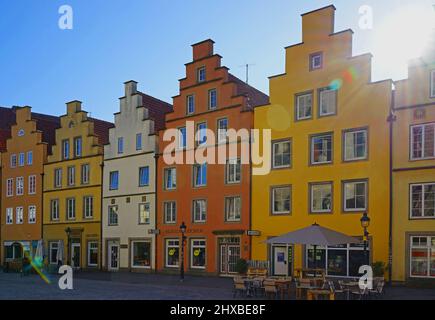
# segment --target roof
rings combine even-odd
[[[153,120],[155,124],[154,128],[155,132],[157,132],[165,128],[165,114],[173,111],[173,106],[168,103],[148,95],[141,92],[138,93],[142,96],[142,105],[149,110],[149,117]]]
[[[244,82],[238,78],[233,75],[229,73],[229,81],[234,82],[236,82],[235,83],[237,87],[237,95],[244,95],[248,97],[248,106],[249,108],[253,108],[257,106],[269,104],[269,96],[265,94],[257,89]]]
[[[94,118],[89,117],[88,119],[94,123],[94,133],[97,137],[98,139],[98,143],[101,145],[105,145],[109,143],[109,129],[115,126],[114,125],[113,123]]]

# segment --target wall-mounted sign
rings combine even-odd
[[[261,231],[255,230],[248,230],[247,233],[248,236],[259,236],[261,235]]]
[[[158,229],[149,229],[148,232],[148,234],[152,235],[156,235],[160,234],[160,230]]]

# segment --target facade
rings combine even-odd
[[[240,159],[242,145],[247,145],[249,154],[249,136],[246,140],[239,139],[234,145],[237,150],[233,158],[220,164],[215,164],[217,155],[227,151],[229,143],[226,135],[229,129],[251,129],[253,125],[253,107],[269,102],[267,96],[236,78],[228,72],[228,68],[221,66],[221,56],[214,54],[214,43],[211,39],[193,45],[193,61],[186,64],[186,77],[180,80],[180,93],[173,99],[174,111],[166,115],[166,129],[159,133],[159,151],[157,185],[157,228],[159,233],[157,243],[157,270],[168,272],[179,272],[182,259],[183,243],[179,226],[184,222],[187,228],[185,245],[184,268],[188,273],[229,275],[236,272],[235,266],[239,258],[250,258],[250,238],[247,234],[250,224],[251,207],[250,200],[250,174],[251,166],[248,158],[245,164]],[[209,149],[216,150],[215,156],[211,156],[206,160],[188,161],[174,164],[164,158],[169,155],[188,159],[193,152],[198,150],[212,153]],[[165,141],[164,136],[170,129],[177,129],[178,133],[171,142]],[[175,150],[167,150],[168,146],[173,146]],[[208,128],[212,136],[206,134]]]
[[[71,264],[74,268],[91,269],[97,269],[101,267],[101,217],[102,191],[103,153],[103,145],[107,143],[109,129],[113,124],[88,117],[87,113],[81,109],[81,102],[74,101],[67,104],[67,114],[60,117],[60,128],[55,131],[55,143],[44,167],[44,186],[43,203],[44,207],[43,224],[43,236],[47,258],[50,265],[56,266],[61,262]]]
[[[393,132],[393,221],[393,259],[392,280],[399,282],[422,281],[435,283],[435,154],[435,45],[433,45],[424,56],[411,62],[409,66],[409,78],[396,82]]]
[[[55,130],[59,125],[59,118],[32,113],[30,107],[20,108],[16,107],[11,110],[16,116],[15,124],[11,125],[9,137],[6,142],[6,147],[1,154],[2,170],[2,208],[1,231],[2,253],[1,257],[2,263],[12,261],[23,257],[23,253],[27,252],[33,255],[40,239],[42,239],[42,214],[43,210],[42,197],[43,185],[42,187],[43,166],[51,149],[53,143]]]
[[[172,106],[164,102],[137,91],[137,82],[131,81],[125,84],[125,96],[120,99],[120,112],[115,114],[115,126],[109,130],[109,142],[104,149],[103,208],[103,261],[104,269],[110,271],[127,270],[139,272],[155,270],[155,237],[154,233],[156,212],[156,154],[158,138],[156,132],[164,127],[164,114],[172,110]]]
[[[253,260],[269,260],[271,273],[275,275],[291,275],[296,268],[314,268],[314,250],[311,246],[265,245],[264,240],[316,224],[362,239],[364,233],[360,220],[365,211],[371,219],[368,250],[371,262],[381,261],[388,264],[389,252],[389,227],[390,217],[389,133],[388,118],[391,107],[391,81],[371,82],[371,55],[352,56],[352,30],[334,32],[335,6],[329,6],[302,15],[303,42],[286,48],[286,73],[270,78],[270,104],[255,108],[255,128],[272,130],[271,155],[271,173],[264,176],[252,176],[252,229],[261,231],[261,235],[252,239]],[[333,248],[317,248],[316,266],[327,270],[329,276],[357,276],[359,267],[367,260],[362,245],[345,245]]]

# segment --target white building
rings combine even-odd
[[[156,166],[155,153],[158,141],[156,134],[164,125],[164,115],[172,109],[171,105],[137,91],[137,83],[133,81],[125,82],[125,96],[120,99],[120,112],[115,114],[115,127],[109,130],[109,141],[104,150],[103,201],[102,213],[103,219],[103,265],[105,270],[111,271],[126,270],[138,272],[145,272],[155,268],[155,237],[153,233],[155,229],[155,220]]]

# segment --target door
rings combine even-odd
[[[74,243],[70,246],[72,246],[71,254],[72,252],[71,259],[72,267],[75,269],[80,269],[81,255],[81,248],[80,243]]]
[[[236,270],[237,263],[240,258],[240,246],[238,245],[232,245],[224,244],[220,246],[220,273],[225,275],[226,274],[232,274],[237,273],[237,268]]]
[[[108,267],[109,271],[118,271],[119,269],[119,245],[115,244],[111,244],[109,245],[108,256]]]
[[[288,264],[288,259],[287,248],[285,247],[280,247],[274,246],[273,249],[273,262],[274,260],[273,269],[273,274],[276,276],[287,276],[288,270],[289,269]]]

